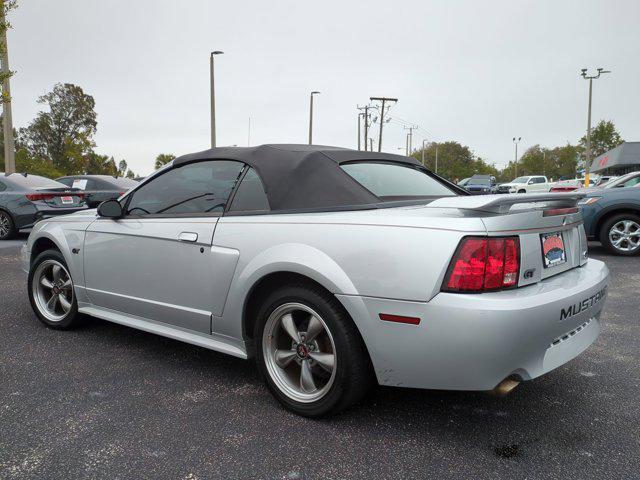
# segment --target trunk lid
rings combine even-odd
[[[520,268],[518,286],[528,285],[584,264],[587,260],[587,244],[581,215],[577,208],[577,201],[585,196],[584,193],[573,192],[561,194],[546,193],[530,194],[493,195],[480,197],[451,197],[435,200],[428,205],[429,208],[455,208],[466,216],[479,216],[485,226],[489,236],[518,236],[520,243]]]
[[[35,204],[50,208],[80,208],[85,205],[83,192],[78,189],[68,188],[44,188],[42,189],[38,189],[26,194],[26,197]]]

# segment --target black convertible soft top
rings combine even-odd
[[[423,169],[419,161],[409,157],[384,153],[358,151],[344,148],[315,145],[270,144],[253,147],[220,147],[186,155],[176,158],[173,163],[174,168],[191,163],[206,160],[235,160],[243,162],[254,168],[261,178],[272,210],[301,210],[376,204],[382,202],[379,198],[366,189],[340,168],[340,164],[356,161],[378,161],[398,163]],[[449,182],[442,181],[450,186]]]

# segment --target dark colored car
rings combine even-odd
[[[104,201],[116,199],[124,194],[130,189],[140,184],[132,179],[121,177],[116,177],[104,175],[78,175],[76,176],[68,176],[55,179],[59,182],[73,188],[78,188],[84,192],[85,200],[87,204],[90,208],[94,208]]]
[[[18,230],[32,227],[38,221],[42,219],[71,213],[87,208],[84,202],[83,193],[78,190],[71,189],[65,185],[50,179],[40,176],[14,173],[6,176],[1,172],[0,177],[0,240],[8,239],[14,236]]]
[[[473,195],[483,195],[495,193],[496,186],[495,177],[488,175],[473,175],[467,182],[464,186],[467,191]]]
[[[640,182],[638,177],[638,182],[632,185],[609,188],[595,189],[585,192],[587,196],[579,202],[584,220],[584,226],[588,239],[599,240],[608,250],[617,255],[630,256],[640,254]]]

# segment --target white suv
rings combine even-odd
[[[549,192],[552,186],[548,181],[547,176],[521,176],[508,183],[500,185],[498,189],[499,193],[520,193],[543,192]]]

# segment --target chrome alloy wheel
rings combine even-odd
[[[0,238],[4,238],[6,236],[10,233],[12,228],[11,224],[11,220],[7,214],[3,212],[0,212]]]
[[[325,322],[316,312],[306,305],[298,303],[286,303],[275,309],[268,318],[264,330],[262,341],[263,354],[266,366],[271,378],[281,391],[291,399],[303,403],[309,403],[321,399],[330,389],[335,379],[337,359],[334,340]]]
[[[640,225],[632,220],[621,220],[612,226],[608,233],[610,242],[615,249],[626,252],[634,251],[640,247]]]
[[[58,261],[52,259],[48,259],[39,264],[33,276],[31,286],[36,305],[40,313],[48,320],[52,322],[57,322],[63,320],[72,308],[73,300],[73,284],[70,275],[65,267]]]

